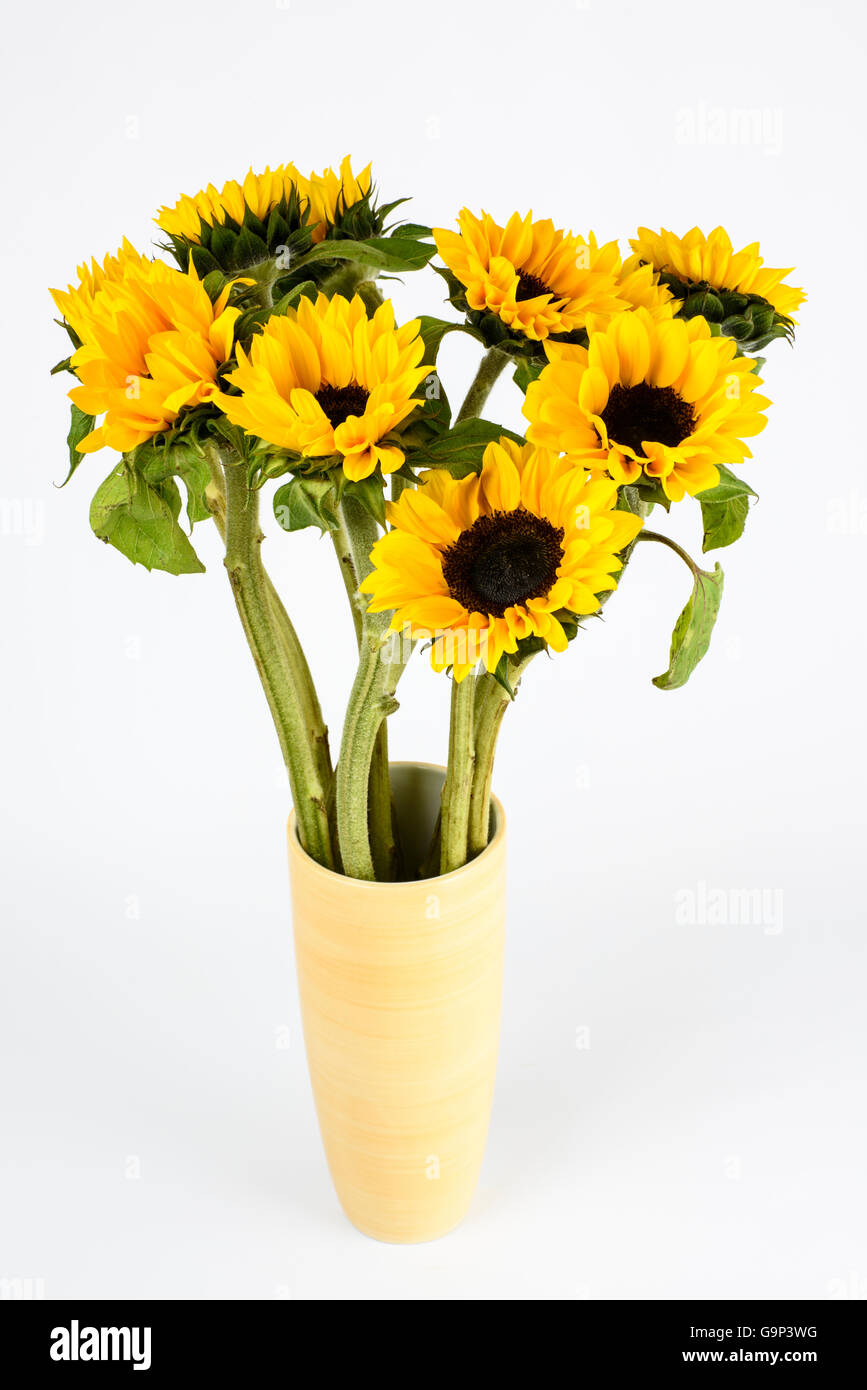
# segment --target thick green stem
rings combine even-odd
[[[258,494],[248,487],[245,465],[236,462],[225,468],[226,538],[225,563],[241,621],[271,710],[289,778],[296,814],[300,841],[309,855],[330,869],[334,864],[327,810],[328,787],[320,775],[320,752],[299,695],[299,684],[278,629],[260,554],[262,535],[258,522]]]
[[[508,354],[493,346],[487,352],[480,364],[475,377],[457,416],[456,423],[479,416],[495,383],[510,359]]]
[[[333,778],[328,733],[313,678],[297,633],[275,587],[263,565],[262,572],[265,578],[265,585],[278,633],[285,649],[286,658],[292,668],[297,698],[303,707],[305,722],[315,743],[317,767],[324,785],[329,786]],[[211,474],[211,481],[206,490],[206,498],[219,533],[224,542],[226,537],[226,503],[224,470],[219,451],[215,445],[207,444],[205,451]]]
[[[448,765],[442,796],[440,855],[440,872],[444,874],[461,867],[468,861],[468,826],[475,756],[474,743],[474,722],[475,678],[467,676],[460,682],[452,678]]]
[[[475,755],[469,817],[468,844],[470,858],[477,855],[487,846],[489,836],[491,791],[495,753],[500,729],[506,710],[512,701],[506,690],[488,672],[482,672],[477,679],[474,717],[475,737]],[[523,673],[532,658],[532,654],[515,663],[509,673],[513,690],[517,691]]]
[[[371,764],[369,791],[369,817],[371,824],[371,848],[377,880],[391,881],[396,877],[399,857],[389,770],[387,721],[383,719],[378,732]],[[366,605],[359,592],[349,532],[341,509],[338,518],[338,526],[330,532],[349,601],[358,647],[361,648],[363,615]]]
[[[401,643],[389,631],[391,613],[372,614],[365,612],[362,618],[358,670],[347,709],[336,775],[338,837],[344,873],[350,877],[373,880],[379,875],[394,876],[397,856],[387,758],[387,746],[381,733],[386,717],[398,707],[394,693],[405,664]],[[360,582],[371,570],[369,553],[379,533],[375,521],[356,500],[346,496],[341,503],[356,579]],[[372,776],[372,765],[378,749],[376,774]]]

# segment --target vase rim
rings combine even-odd
[[[490,802],[494,825],[493,832],[484,850],[463,866],[446,874],[439,874],[430,878],[387,881],[357,879],[325,867],[313,859],[301,845],[297,832],[297,820],[294,808],[290,811],[287,824],[289,853],[305,864],[306,872],[322,876],[328,880],[337,880],[360,890],[374,891],[383,890],[417,890],[420,885],[455,881],[462,876],[468,876],[501,845],[505,837],[506,827],[505,811],[499,799],[492,792]],[[389,761],[389,768],[409,768],[429,771],[445,775],[447,770],[443,765],[408,759]]]

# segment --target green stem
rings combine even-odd
[[[675,541],[661,533],[642,529],[637,535],[634,543],[641,541],[650,541],[662,544],[670,549],[681,558],[696,577],[701,573],[700,568],[688,553]]]
[[[452,677],[448,765],[442,796],[440,859],[440,873],[445,874],[461,867],[467,862],[469,816],[475,755],[473,736],[474,728],[475,678],[467,676],[459,683]]]
[[[456,418],[456,423],[479,416],[495,383],[510,359],[508,355],[495,347],[491,347],[482,360],[472,383]]]
[[[268,584],[261,561],[260,547],[263,536],[258,523],[258,495],[248,487],[245,464],[239,462],[225,467],[226,566],[241,621],[268,700],[289,777],[301,843],[308,854],[326,867],[333,868],[334,862],[327,812],[328,787],[320,775],[320,754],[298,693],[298,680],[277,627]]]
[[[284,647],[286,658],[291,667],[297,696],[303,708],[305,721],[315,744],[317,766],[324,785],[329,786],[333,778],[328,733],[312,674],[296,631],[275,587],[263,565],[262,569],[267,593],[277,630]],[[211,481],[206,490],[206,498],[219,533],[224,542],[226,537],[226,502],[224,468],[219,451],[213,443],[205,445],[205,452],[211,473]]]
[[[506,710],[512,702],[508,693],[488,672],[482,672],[477,679],[474,716],[475,738],[475,758],[469,817],[468,844],[470,858],[477,855],[487,846],[489,836],[491,791],[494,761],[499,733]],[[534,654],[517,661],[510,669],[509,674],[513,690],[517,691],[523,673]]]
[[[387,748],[380,732],[388,715],[398,707],[394,693],[405,664],[400,644],[389,631],[391,613],[362,614],[358,670],[348,704],[336,776],[338,837],[344,872],[349,877],[372,880],[379,874],[394,875],[397,857],[387,759]],[[375,521],[355,499],[345,496],[341,504],[356,577],[360,582],[371,570],[369,553],[379,533]],[[381,750],[375,777],[371,775],[372,765],[377,747]]]
[[[372,828],[376,826],[376,832],[371,834],[373,862],[377,879],[391,881],[397,876],[398,849],[389,769],[387,721],[383,720],[378,732],[371,764],[369,791],[369,816]],[[359,592],[349,532],[341,509],[338,514],[338,526],[329,533],[338,559],[352,614],[357,644],[361,650],[363,613],[366,606]]]
[[[362,620],[364,606],[358,591],[358,583],[349,535],[342,510],[338,514],[338,526],[329,532],[349,601],[357,644],[361,642]]]

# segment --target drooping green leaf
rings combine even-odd
[[[330,475],[305,477],[296,476],[277,490],[274,497],[274,514],[281,527],[288,532],[298,531],[315,525],[324,533],[337,528],[338,521],[335,511],[337,501],[334,482]]]
[[[672,636],[668,671],[654,678],[653,684],[660,689],[669,690],[683,686],[708,649],[719,609],[723,590],[724,576],[718,561],[712,572],[703,571],[696,567],[694,571],[694,585],[690,599],[677,620]]]
[[[719,466],[720,481],[717,486],[699,493],[698,498],[701,508],[704,531],[702,546],[703,553],[730,545],[743,534],[751,499],[757,495],[750,486],[723,466]]]
[[[502,436],[506,436],[521,444],[525,441],[521,436],[493,422],[474,418],[457,423],[447,432],[408,452],[408,461],[413,468],[446,468],[455,479],[465,477],[472,473],[480,471],[484,450],[491,441],[498,441]]]
[[[171,477],[156,485],[149,484],[144,477],[126,464],[122,462],[100,486],[91,504],[90,521],[95,534],[103,541],[111,544],[134,563],[139,563],[149,570],[158,569],[173,574],[204,572],[204,568],[177,519],[181,501],[176,485]]]
[[[70,427],[67,439],[69,458],[69,466],[67,474],[61,486],[65,486],[75,472],[84,456],[77,448],[78,444],[92,431],[95,425],[95,417],[84,412],[72,402]]]

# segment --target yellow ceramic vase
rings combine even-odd
[[[384,884],[349,879],[316,865],[299,846],[293,816],[289,823],[289,850],[296,957],[306,1050],[320,1128],[333,1182],[346,1215],[360,1231],[383,1242],[418,1243],[441,1237],[462,1220],[473,1197],[484,1152],[494,1085],[500,1024],[505,914],[505,819],[496,799],[492,808],[492,838],[486,850],[466,867],[439,878]],[[421,863],[434,825],[444,773],[431,765],[397,764],[392,767],[394,796],[406,863]]]

